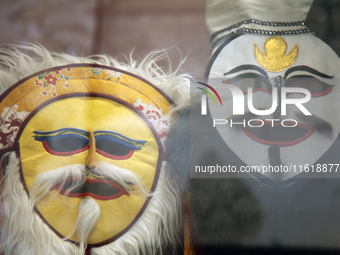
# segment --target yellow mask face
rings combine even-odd
[[[138,219],[144,211],[148,204],[146,197],[137,192],[130,192],[121,184],[96,171],[96,166],[102,162],[108,163],[114,172],[115,167],[130,171],[137,175],[148,191],[154,191],[157,184],[163,150],[160,138],[164,138],[167,129],[159,123],[168,121],[164,114],[170,110],[172,106],[168,100],[160,100],[158,104],[150,100],[150,95],[145,96],[141,91],[136,92],[125,79],[132,79],[139,82],[140,86],[133,85],[140,89],[144,87],[158,97],[161,93],[148,84],[135,78],[122,73],[119,82],[115,81],[108,84],[107,80],[98,79],[97,74],[86,76],[90,69],[82,67],[71,69],[69,76],[77,72],[83,72],[83,80],[66,80],[69,88],[79,86],[79,90],[74,93],[67,93],[46,98],[36,105],[23,107],[16,101],[13,107],[3,107],[3,111],[12,112],[22,117],[22,124],[16,134],[13,145],[19,147],[20,154],[22,179],[27,192],[30,194],[32,185],[37,176],[75,165],[82,165],[84,169],[84,185],[66,193],[68,182],[55,186],[43,200],[36,205],[37,212],[44,220],[52,230],[74,242],[78,242],[76,234],[71,235],[77,218],[79,205],[83,198],[94,199],[99,204],[101,212],[98,222],[88,237],[88,243],[97,246],[114,241],[126,232]],[[124,85],[120,90],[108,93],[97,93],[109,91],[107,86],[118,85]],[[137,184],[126,182],[128,188],[138,191]],[[33,83],[38,76],[31,79]],[[8,94],[14,93],[16,88]],[[61,92],[57,86],[56,91]],[[100,86],[102,91],[97,91]],[[36,108],[29,112],[30,108]]]

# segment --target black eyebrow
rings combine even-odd
[[[268,76],[266,72],[262,69],[257,66],[253,65],[241,65],[233,69],[228,72],[224,73],[224,75],[226,75],[237,72],[249,69],[251,70],[255,70],[259,72],[265,76],[267,79],[268,77]]]
[[[100,136],[104,136],[113,137],[118,139],[123,140],[129,143],[143,144],[147,142],[148,141],[142,140],[135,140],[127,137],[117,132],[101,130],[97,131],[95,131],[94,134],[95,137]]]
[[[252,78],[260,80],[265,83],[269,91],[272,91],[272,87],[268,77],[265,77],[259,74],[253,73],[243,73],[238,75],[237,75],[229,79],[225,79],[224,81],[226,81],[228,83],[232,83],[240,79]]]
[[[334,86],[332,85],[322,81],[315,77],[310,75],[295,75],[290,77],[286,80],[286,81],[284,86],[286,87],[290,86],[290,85],[294,80],[299,79],[310,79],[317,80],[321,85],[326,86]]]
[[[238,80],[240,79],[253,78],[264,79],[268,79],[268,78],[258,74],[254,73],[244,73],[240,74],[228,79],[226,77],[225,80],[229,83],[233,83],[233,82]]]
[[[335,76],[330,76],[326,74],[320,72],[310,67],[303,65],[301,66],[299,66],[293,67],[287,70],[284,76],[284,80],[290,73],[297,71],[306,71],[313,74],[318,76],[322,78],[327,78],[329,79],[334,77]]]

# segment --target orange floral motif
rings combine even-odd
[[[71,72],[71,68],[68,68],[64,69],[60,69],[44,73],[39,75],[35,81],[35,85],[40,86],[43,90],[40,95],[46,96],[50,93],[52,93],[52,96],[55,97],[57,96],[57,90],[56,88],[58,79],[59,80],[65,80],[63,87],[68,88],[69,86],[68,82],[67,82],[71,77],[66,76],[62,73],[65,69],[67,72]]]
[[[52,76],[52,74],[47,75],[49,76],[44,76],[45,81],[46,79],[47,84],[51,84],[55,86],[56,85],[56,81],[59,79],[56,77]]]

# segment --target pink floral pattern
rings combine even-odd
[[[102,73],[104,69],[105,68],[94,67],[90,67],[92,68],[85,68],[83,69],[88,71],[85,74],[86,77],[93,76],[96,78],[101,79],[103,77],[103,73]]]
[[[121,82],[123,75],[123,73],[112,70],[105,69],[105,73],[108,75],[104,77],[105,82],[106,81],[112,81],[117,83]]]

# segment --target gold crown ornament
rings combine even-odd
[[[262,52],[257,45],[255,41],[254,46],[254,53],[256,61],[263,67],[268,71],[273,72],[278,72],[282,71],[286,69],[294,63],[297,59],[299,47],[297,43],[290,52],[286,54],[287,50],[287,44],[285,40],[279,36],[275,36],[270,38],[265,41],[264,45],[264,49],[265,53]]]

